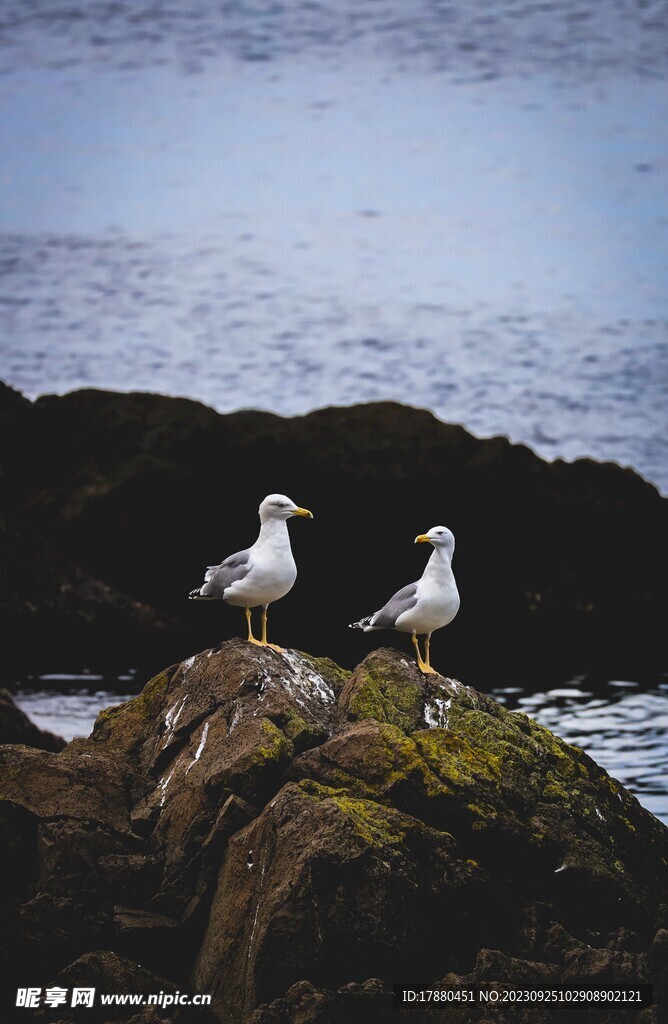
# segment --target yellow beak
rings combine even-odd
[[[422,535],[418,535],[415,539],[415,543],[426,543],[430,542],[430,538],[425,534],[420,534]]]
[[[313,518],[313,514],[309,510],[304,508],[298,507],[293,512],[294,515],[296,515],[307,518]]]

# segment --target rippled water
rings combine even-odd
[[[17,684],[17,689],[13,694],[16,702],[37,726],[52,732],[69,741],[75,737],[89,735],[99,711],[113,704],[117,704],[132,699],[138,691],[135,670],[130,670],[122,675],[112,676],[86,671],[80,674],[55,673],[38,676],[28,675]]]
[[[381,56],[402,70],[407,66],[446,71],[466,77],[492,77],[549,67],[562,76],[568,70],[582,74],[624,68],[647,76],[665,61],[665,5],[662,0],[547,0],[413,0],[409,8],[403,0],[338,0],[334,5],[307,0],[222,0],[214,5],[206,0],[192,0],[186,5],[160,0],[138,5],[135,0],[88,0],[57,5],[51,0],[4,0],[0,24],[5,62],[9,67],[22,62],[59,69],[88,66],[125,70],[141,65],[175,64],[186,73],[198,74],[225,55],[247,63],[269,63],[284,59],[348,60]]]
[[[656,816],[668,824],[668,681],[648,690],[631,681],[598,682],[588,689],[587,679],[580,677],[562,686],[543,693],[529,693],[517,687],[494,690],[491,695],[510,709],[524,712],[569,742],[582,748],[635,795]],[[129,672],[118,677],[90,674],[28,677],[20,682],[15,696],[18,703],[37,724],[66,738],[89,735],[99,710],[132,698],[137,688],[135,673]]]
[[[665,21],[659,1],[601,0],[599,4],[419,0],[408,8],[399,0],[345,0],[338,4],[242,2],[140,5],[128,1],[55,5],[48,0],[3,3],[0,18],[0,329],[0,375],[31,396],[83,386],[154,390],[199,398],[221,410],[255,406],[289,414],[328,404],[391,398],[426,407],[481,434],[506,433],[550,457],[587,455],[631,464],[668,491],[668,291],[668,155]]]

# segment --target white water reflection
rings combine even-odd
[[[111,705],[119,704],[131,699],[138,693],[137,673],[133,668],[124,673],[112,676],[85,671],[80,673],[49,673],[37,676],[28,676],[17,683],[13,695],[18,705],[38,727],[52,732],[69,741],[78,736],[89,736],[98,713]]]

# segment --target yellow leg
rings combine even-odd
[[[277,645],[268,643],[267,638],[267,607],[265,606],[262,613],[262,645],[267,646],[280,653],[284,653],[284,649]]]
[[[420,670],[424,670],[425,664],[422,658],[418,640],[416,635],[414,632],[412,635],[412,642],[415,648],[417,664]]]
[[[415,648],[418,668],[424,673],[432,673],[435,671],[422,658],[418,641],[415,632],[412,635],[412,641]]]
[[[425,638],[425,667],[424,671],[435,673],[435,671],[432,667],[430,661],[430,644],[431,634],[427,634]]]
[[[251,609],[247,606],[245,610],[246,615],[248,630],[248,634],[247,641],[253,644],[260,645],[260,641],[256,640],[253,635],[252,628]]]

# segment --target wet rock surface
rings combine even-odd
[[[442,423],[428,412],[388,402],[326,409],[290,419],[253,411],[222,415],[197,402],[157,395],[83,391],[31,401],[0,385],[1,469],[5,486],[0,533],[4,580],[0,609],[7,667],[25,671],[27,650],[36,667],[71,663],[74,650],[81,663],[158,668],[239,631],[239,611],[215,603],[187,602],[187,593],[200,582],[203,567],[255,541],[259,500],[273,490],[286,493],[314,511],[315,522],[290,524],[299,577],[293,592],[271,609],[270,632],[285,645],[327,654],[343,665],[355,666],[373,645],[370,637],[346,630],[346,623],[379,607],[398,586],[420,576],[425,556],[412,545],[415,534],[443,521],[457,538],[454,566],[462,601],[460,614],[434,645],[434,655],[447,650],[447,671],[475,678],[479,686],[499,685],[499,665],[512,665],[513,678],[558,677],[596,668],[629,678],[665,668],[666,566],[661,554],[668,525],[668,502],[631,470],[587,460],[545,462],[527,448],[500,437],[479,440],[460,427]],[[259,471],[257,494],[244,485],[251,465]]]
[[[0,748],[1,787],[0,816],[6,860],[1,898],[9,976],[44,985],[87,979],[101,991],[211,993],[212,1008],[180,1007],[161,1019],[153,1007],[116,1009],[108,1019],[220,1021],[226,1024],[284,1024],[392,1020],[392,983],[556,985],[653,983],[657,999],[665,998],[666,829],[586,754],[453,678],[423,676],[400,652],[383,648],[368,656],[353,673],[295,650],[281,654],[234,639],[172,666],[154,678],[137,698],[101,713],[91,737],[73,741],[59,754],[11,744]],[[444,1010],[401,1011],[408,1020],[486,1021],[488,1009],[452,1007]],[[602,1024],[652,1021],[655,1011],[620,1005],[596,1011]],[[559,1011],[533,1005],[493,1019],[538,1022],[557,1020]],[[43,1010],[41,1020],[80,1020],[75,1014]]]
[[[33,723],[27,715],[17,706],[8,690],[0,689],[0,744],[18,743],[56,752],[62,749],[66,744],[65,740],[47,730],[43,730]]]

